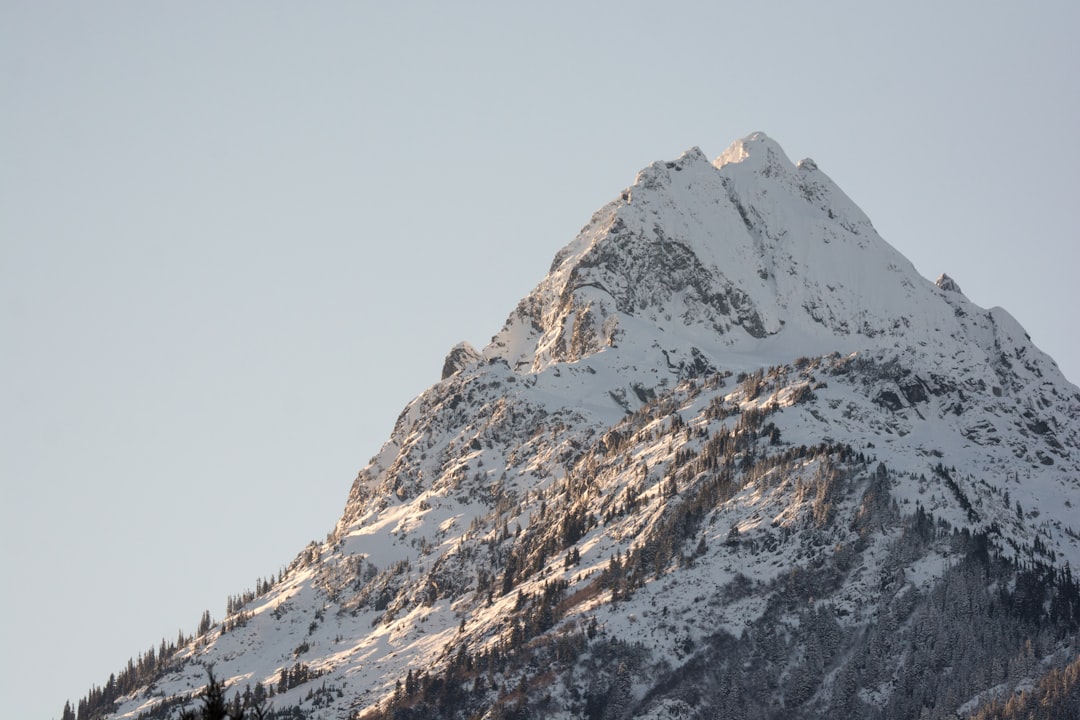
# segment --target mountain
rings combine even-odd
[[[229,616],[217,623],[204,614],[197,635],[161,643],[84,699],[70,716],[163,719],[191,706],[210,666],[230,697],[265,698],[280,718],[801,718],[1011,717],[1036,703],[1044,717],[1075,717],[1080,704],[1080,587],[1073,575],[1080,548],[1080,393],[1005,310],[979,308],[944,274],[933,284],[877,234],[867,216],[809,159],[793,164],[775,141],[758,132],[737,142],[711,163],[698,148],[643,169],[629,188],[595,214],[482,351],[461,343],[444,358],[441,379],[405,407],[387,441],[352,484],[343,514],[325,540],[305,548],[285,571],[228,601]]]

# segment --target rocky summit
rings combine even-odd
[[[171,718],[203,706],[209,668],[234,712],[251,718],[915,718],[1080,717],[1080,588],[1073,574],[1080,555],[1080,393],[1005,310],[975,306],[947,274],[932,283],[878,235],[870,221],[811,159],[792,163],[774,140],[755,132],[710,161],[698,148],[647,167],[556,255],[546,278],[520,302],[485,349],[462,343],[448,351],[439,381],[406,406],[387,441],[355,479],[340,518],[323,542],[310,544],[280,573],[229,599],[227,618],[203,617],[196,633],[153,648],[65,713],[78,718]]]

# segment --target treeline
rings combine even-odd
[[[1009,695],[1006,701],[996,698],[971,716],[971,720],[1027,720],[1032,717],[1042,720],[1074,720],[1080,717],[1080,654],[1063,668],[1054,668],[1040,678],[1033,688],[1020,690]]]
[[[113,713],[119,699],[160,679],[165,672],[173,668],[171,662],[178,651],[188,646],[211,631],[215,624],[209,610],[203,610],[194,635],[186,635],[180,630],[175,641],[169,642],[163,639],[157,647],[152,646],[136,658],[130,659],[120,672],[111,674],[104,687],[92,686],[85,697],[81,698],[74,707],[66,700],[61,720],[97,720]],[[227,617],[222,623],[222,631],[227,632],[243,625],[251,618],[251,613],[243,607],[269,591],[276,585],[275,580],[273,576],[267,579],[257,578],[255,591],[247,591],[227,598]],[[276,579],[279,583],[284,574],[283,570]]]
[[[599,521],[571,500],[576,493],[558,493],[564,503],[546,511],[561,522],[534,524],[528,532],[515,533],[499,579],[491,577],[479,590],[506,595],[516,593],[514,606],[505,616],[503,637],[491,647],[473,654],[462,644],[441,671],[399,679],[392,701],[363,715],[364,720],[406,720],[412,718],[465,718],[484,711],[505,719],[536,717],[536,695],[547,683],[528,668],[543,667],[548,674],[559,668],[569,669],[600,634],[595,623],[549,634],[578,605],[608,592],[613,602],[629,600],[637,589],[677,565],[689,564],[706,552],[705,540],[697,535],[705,515],[729,499],[745,481],[775,469],[786,469],[811,459],[825,467],[818,480],[826,489],[818,491],[822,502],[840,492],[833,488],[866,470],[866,458],[845,444],[792,447],[772,455],[760,454],[753,467],[739,471],[734,454],[714,466],[709,452],[701,463],[698,453],[688,453],[667,468],[673,477],[681,469],[697,465],[683,488],[664,492],[661,517],[629,552],[613,554],[604,570],[579,583],[572,593],[567,582],[557,578],[543,583],[538,592],[526,592],[518,586],[544,569],[547,558],[565,552],[563,567],[573,567],[581,558],[574,544]],[[596,708],[615,698],[603,687],[577,709]],[[739,425],[733,435],[759,435],[761,415]],[[672,418],[659,434],[683,432],[681,421]],[[619,502],[624,512],[634,510],[633,493]],[[732,441],[744,450],[752,445],[752,440]],[[516,671],[522,673],[517,682],[505,684]],[[871,481],[867,485],[880,491],[881,486]],[[569,477],[566,483],[572,487],[577,481]],[[640,662],[641,648],[633,649]],[[880,465],[877,476],[888,472]]]
[[[364,713],[354,712],[349,720],[430,720],[434,718],[467,718],[483,716],[499,720],[523,720],[544,716],[542,709],[535,701],[536,694],[545,690],[545,682],[554,679],[556,673],[569,671],[588,648],[595,652],[606,642],[594,623],[585,630],[577,627],[551,635],[545,635],[523,644],[518,641],[497,641],[489,647],[474,653],[462,645],[450,655],[447,663],[436,672],[409,672],[395,683],[395,690],[390,698]]]
[[[85,697],[80,699],[74,709],[69,701],[65,703],[61,720],[95,720],[112,712],[118,699],[155,680],[168,668],[176,652],[191,643],[194,638],[185,635],[180,631],[175,642],[167,642],[164,638],[156,649],[154,645],[134,659],[129,659],[125,668],[117,674],[111,674],[104,687],[93,686]]]
[[[1016,562],[1000,555],[989,536],[953,528],[921,507],[904,522],[881,575],[879,596],[869,599],[877,609],[875,623],[845,625],[837,621],[846,611],[835,599],[855,563],[843,554],[819,555],[804,569],[796,569],[763,586],[744,579],[724,590],[724,598],[754,594],[767,598],[767,611],[738,639],[721,631],[699,644],[690,662],[656,679],[643,672],[632,679],[652,687],[643,700],[623,697],[629,718],[659,705],[685,703],[686,718],[709,718],[718,712],[734,720],[771,720],[828,717],[881,720],[954,718],[961,703],[990,687],[1010,686],[1047,672],[1041,661],[1063,647],[1075,655],[1080,618],[1080,590],[1070,571],[1035,562]],[[1064,668],[1046,675],[1040,687],[1006,703],[999,701],[984,718],[1044,717],[1040,710],[1029,716],[1020,711],[1042,701],[1062,710],[1046,717],[1075,717],[1076,687],[1075,669]],[[929,590],[921,591],[904,577],[904,567],[931,552],[946,552],[955,562]],[[609,671],[600,682],[601,696],[617,695],[621,678]]]
[[[679,708],[686,718],[712,718],[717,711],[735,720],[779,720],[830,716],[874,720],[955,718],[959,704],[992,686],[1011,687],[1030,677],[1043,677],[1034,689],[991,703],[976,716],[980,720],[1037,717],[1076,718],[1078,663],[1049,672],[1040,662],[1063,646],[1075,653],[1080,621],[1080,588],[1069,567],[1059,569],[1038,560],[1005,558],[989,534],[954,528],[919,504],[910,516],[900,517],[889,493],[889,471],[881,464],[867,474],[864,460],[848,448],[838,447],[818,458],[823,469],[808,491],[825,502],[857,480],[864,493],[848,527],[865,536],[884,521],[899,531],[884,561],[876,591],[865,599],[877,619],[872,623],[840,623],[848,611],[838,598],[870,543],[863,540],[827,551],[824,544],[801,565],[765,584],[740,576],[717,592],[716,602],[726,603],[752,594],[764,598],[767,611],[739,638],[720,632],[681,647],[690,659],[680,667],[663,669],[645,648],[608,639],[596,625],[585,628],[575,621],[552,633],[573,607],[598,593],[611,592],[613,600],[628,598],[659,571],[657,561],[666,551],[660,539],[688,532],[696,515],[697,493],[670,507],[668,519],[629,553],[614,556],[606,569],[574,592],[552,581],[533,594],[518,589],[506,636],[488,649],[470,653],[463,641],[439,672],[406,675],[390,701],[364,715],[364,720],[459,719],[477,716],[516,720],[558,711],[593,720],[635,717],[660,707]],[[951,558],[944,575],[926,591],[906,579],[905,568],[930,555]],[[788,540],[813,538],[822,531],[812,521]],[[555,700],[550,690],[572,676],[561,696]],[[631,688],[650,687],[643,698]]]

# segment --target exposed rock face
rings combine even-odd
[[[472,345],[467,342],[461,342],[454,346],[447,355],[444,362],[441,379],[445,380],[456,373],[460,372],[470,366],[482,361],[482,356]]]
[[[935,282],[936,285],[944,291],[960,293],[962,292],[958,284],[950,277],[946,274],[942,273]]]

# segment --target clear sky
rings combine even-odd
[[[976,304],[1006,307],[1074,381],[1080,381],[1080,340],[1077,333],[1080,197],[1080,6],[1073,2],[599,2],[493,3],[0,1],[0,528],[4,561],[0,597],[0,692],[8,718],[49,718],[162,638],[193,630],[204,608],[220,619],[228,595],[248,589],[333,528],[353,477],[382,444],[404,404],[438,378],[446,350],[462,339],[482,347],[585,222],[650,162],[674,158],[693,144],[715,157],[734,139],[761,129],[781,143],[793,161],[810,155],[867,213],[881,234],[931,279],[946,270]]]

